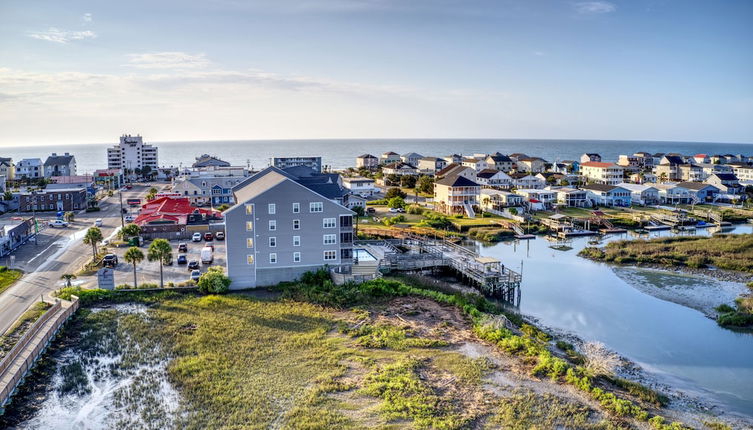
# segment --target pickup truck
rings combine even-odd
[[[53,227],[58,227],[63,228],[68,227],[69,223],[58,219],[59,220],[55,220],[48,222],[48,226]]]

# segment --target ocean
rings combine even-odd
[[[207,152],[235,165],[247,165],[257,169],[268,166],[270,157],[281,156],[322,156],[323,164],[336,169],[355,166],[355,157],[364,153],[376,155],[389,151],[400,153],[416,152],[425,156],[441,156],[455,153],[469,155],[476,153],[490,153],[498,151],[504,154],[519,153],[540,157],[550,161],[577,159],[585,152],[597,152],[606,160],[616,161],[619,154],[631,154],[638,151],[657,152],[674,152],[691,155],[699,153],[718,154],[738,154],[753,155],[753,144],[706,143],[702,142],[621,141],[609,140],[555,140],[533,139],[332,139],[328,140],[255,140],[233,141],[147,142],[159,147],[159,166],[190,166],[198,156]],[[33,146],[0,148],[0,156],[11,157],[16,162],[24,158],[40,158],[44,161],[52,152],[69,152],[76,156],[78,173],[89,173],[97,169],[106,168],[106,149],[115,143],[57,146]]]

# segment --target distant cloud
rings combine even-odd
[[[578,2],[573,5],[577,13],[585,15],[607,14],[616,11],[616,6],[612,3],[605,1],[585,1],[583,2]]]
[[[545,52],[541,51],[534,51],[531,53],[535,56],[544,56],[545,54]]]
[[[197,54],[190,54],[182,52],[158,52],[154,53],[132,54],[128,55],[129,59],[129,66],[138,68],[149,69],[194,69],[203,68],[211,64],[203,53]]]
[[[82,16],[82,20],[87,23],[89,23],[93,21],[93,17],[91,13],[86,13]]]
[[[97,37],[96,33],[90,30],[82,31],[70,31],[62,30],[52,27],[50,27],[47,31],[35,32],[30,32],[28,36],[36,39],[48,41],[56,43],[65,44],[71,41],[90,39],[93,39]]]

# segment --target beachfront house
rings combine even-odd
[[[383,166],[382,173],[385,175],[395,175],[399,176],[410,175],[418,175],[419,173],[417,168],[412,165],[408,163],[402,162],[398,162],[390,164]]]
[[[504,172],[508,172],[512,170],[514,164],[512,159],[508,156],[502,154],[498,152],[487,156],[485,160],[487,164],[488,168],[498,170]]]
[[[512,183],[514,188],[535,189],[541,189],[545,188],[546,184],[545,180],[536,176],[523,172],[516,172],[509,175],[511,177]]]
[[[557,193],[553,191],[545,189],[516,189],[514,193],[523,197],[524,202],[530,211],[545,210],[549,209],[557,202]]]
[[[447,176],[456,175],[462,176],[472,181],[476,182],[476,176],[477,172],[472,168],[453,163],[448,165],[443,169],[439,171],[435,175],[437,179],[440,179]]]
[[[525,172],[534,174],[546,171],[546,160],[538,157],[522,157],[517,159],[516,166],[516,170],[520,172]]]
[[[580,168],[580,174],[586,178],[589,182],[598,184],[615,185],[624,182],[624,168],[613,163],[598,162],[590,161],[581,163]]]
[[[631,192],[631,200],[633,204],[642,205],[654,205],[659,203],[659,190],[655,187],[643,184],[629,183],[621,183],[619,186],[628,190]]]
[[[721,191],[715,186],[707,183],[697,182],[679,182],[678,186],[688,189],[690,192],[692,200],[698,202],[712,202],[719,193]]]
[[[582,186],[581,188],[587,192],[587,198],[590,200],[591,206],[604,206],[611,207],[615,206],[620,207],[629,207],[631,204],[631,191],[621,186],[595,183],[591,183]]]
[[[389,151],[382,154],[381,153],[380,160],[380,164],[385,165],[392,164],[398,162],[402,161],[401,160],[400,154],[397,153],[392,151]]]
[[[660,204],[688,204],[693,202],[692,192],[686,188],[678,186],[676,183],[658,183],[652,186],[658,189]]]
[[[512,178],[504,172],[493,169],[484,169],[476,174],[476,182],[483,186],[506,189],[512,188]]]
[[[744,193],[744,187],[740,183],[736,175],[729,173],[715,173],[706,178],[705,183],[710,184],[716,187],[720,190],[720,193],[738,195]]]
[[[293,281],[306,273],[326,266],[347,272],[353,262],[353,212],[342,205],[317,192],[299,178],[274,167],[268,167],[237,186],[233,190],[236,204],[224,212],[226,225],[227,273],[232,280],[231,289],[253,288],[272,285],[285,281]]]
[[[49,178],[55,176],[72,176],[76,175],[76,161],[74,156],[66,152],[62,155],[58,155],[57,153],[52,153],[46,160],[44,164],[44,177]]]
[[[449,215],[460,215],[464,214],[471,218],[475,216],[474,206],[478,206],[479,202],[479,197],[481,188],[479,184],[459,174],[451,174],[435,181],[434,186],[434,207],[436,211]]]
[[[405,163],[409,164],[414,167],[417,167],[418,165],[419,160],[424,157],[422,155],[414,152],[404,154],[400,156],[400,158],[403,163]]]
[[[586,153],[581,155],[580,160],[581,164],[589,162],[601,162],[602,160],[601,156],[597,153]]]
[[[488,168],[487,162],[482,158],[475,158],[467,157],[462,160],[462,165],[473,169],[477,172]]]
[[[550,190],[556,193],[556,200],[557,204],[569,207],[586,207],[590,203],[587,197],[587,192],[584,190],[568,187],[560,187]]]
[[[341,179],[344,187],[349,190],[353,193],[363,197],[368,197],[379,192],[379,188],[375,187],[375,182],[372,178],[358,177],[346,177]]]
[[[424,174],[433,175],[437,172],[443,169],[447,166],[447,162],[445,159],[436,157],[422,157],[418,162],[418,171]]]
[[[373,169],[377,168],[379,164],[379,160],[376,156],[369,154],[362,154],[356,158],[356,167],[358,168]]]

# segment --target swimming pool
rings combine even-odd
[[[355,250],[354,248],[354,259],[358,261],[376,261],[376,258],[366,250],[364,249],[360,249],[356,248]]]

